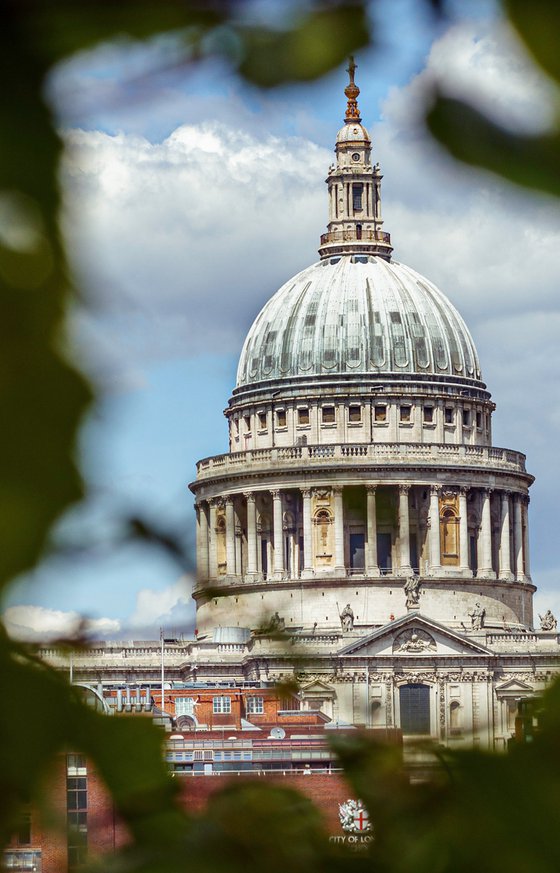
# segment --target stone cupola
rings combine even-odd
[[[381,203],[381,174],[379,164],[371,165],[371,141],[367,129],[362,125],[357,100],[360,90],[354,80],[356,65],[351,57],[348,69],[350,80],[345,90],[348,102],[343,126],[338,133],[335,146],[336,161],[329,169],[327,180],[329,204],[329,220],[327,233],[322,235],[319,253],[322,259],[349,254],[376,255],[390,261],[392,251],[390,235],[382,230]]]

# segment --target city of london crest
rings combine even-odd
[[[351,833],[367,833],[372,830],[372,826],[368,812],[363,805],[362,801],[350,799],[344,803],[339,805],[339,814],[341,825],[344,831]]]

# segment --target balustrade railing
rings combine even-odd
[[[243,467],[265,465],[269,467],[299,465],[318,465],[327,459],[337,460],[343,464],[366,463],[395,465],[440,463],[444,465],[487,466],[522,473],[526,472],[524,454],[504,448],[455,444],[427,443],[422,444],[410,443],[335,443],[255,449],[207,458],[197,463],[197,475],[199,479],[219,473],[233,471]]]
[[[351,229],[353,230],[333,231],[322,234],[320,239],[321,245],[328,243],[361,241],[364,242],[381,242],[391,245],[390,234],[384,231],[372,230],[360,230]]]

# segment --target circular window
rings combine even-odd
[[[360,159],[360,154],[358,153],[353,153],[352,156],[352,160],[355,161],[359,161]]]

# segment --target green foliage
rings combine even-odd
[[[65,355],[65,319],[73,294],[59,228],[58,166],[62,145],[43,95],[46,76],[54,64],[76,52],[115,37],[149,38],[173,30],[181,38],[185,65],[204,53],[220,51],[250,79],[270,85],[284,80],[318,75],[339,62],[345,54],[368,41],[362,4],[328,3],[311,4],[307,16],[271,33],[247,25],[239,15],[239,3],[222,0],[207,2],[121,0],[117,3],[65,0],[3,2],[0,38],[0,410],[0,527],[4,538],[0,556],[0,589],[40,560],[54,522],[85,493],[75,457],[78,430],[94,394],[84,377]],[[157,870],[163,844],[167,860],[188,832],[186,816],[178,810],[172,782],[162,761],[159,732],[142,721],[109,719],[89,710],[62,676],[36,661],[28,650],[3,635],[0,641],[0,692],[13,711],[25,715],[0,720],[2,763],[0,770],[0,849],[16,825],[21,804],[34,796],[55,755],[69,747],[86,753],[100,771],[133,838],[132,854],[139,869]],[[132,519],[130,533],[184,559],[179,546],[164,532],[155,531],[140,519]],[[40,730],[29,712],[29,700],[41,715]]]
[[[376,839],[371,852],[374,870],[390,873],[473,873],[524,873],[528,870],[551,873],[560,866],[560,846],[554,837],[560,801],[560,758],[558,754],[558,738],[560,734],[560,684],[556,683],[545,695],[541,731],[536,733],[533,743],[515,745],[509,755],[494,755],[473,750],[454,752],[426,747],[425,751],[432,759],[433,779],[410,785],[404,777],[395,751],[374,745],[366,738],[337,738],[335,745],[349,780],[368,808],[376,829]]]
[[[434,104],[427,116],[428,129],[453,156],[466,163],[486,169],[516,184],[560,197],[560,115],[556,107],[554,130],[539,135],[529,136],[507,130],[465,102],[436,92]],[[529,3],[518,0],[504,0],[505,11],[525,46],[545,72],[560,86],[560,53],[557,48],[560,32],[560,5],[552,0],[539,0]]]
[[[8,715],[0,720],[0,849],[15,828],[21,804],[36,796],[55,755],[69,748],[88,754],[103,777],[133,840],[124,853],[103,863],[103,869],[170,873],[195,866],[203,870],[242,869],[249,864],[276,870],[310,871],[369,866],[381,871],[495,871],[556,870],[560,863],[554,820],[560,804],[560,779],[557,745],[560,734],[560,693],[557,687],[547,697],[542,733],[532,743],[504,759],[475,753],[441,754],[441,778],[428,785],[408,786],[393,751],[376,747],[360,736],[338,740],[337,748],[354,788],[370,809],[378,834],[370,856],[341,858],[330,850],[312,806],[293,792],[256,785],[235,787],[214,798],[204,816],[194,821],[179,809],[175,784],[162,762],[159,733],[142,719],[110,719],[90,710],[62,676],[38,661],[29,649],[0,635],[0,694]],[[249,25],[235,0],[164,0],[160,2],[84,0],[6,0],[1,4],[0,57],[0,427],[0,589],[40,560],[54,522],[85,494],[75,457],[78,428],[93,398],[91,387],[65,352],[65,320],[73,294],[58,224],[59,200],[57,177],[61,143],[43,95],[46,76],[55,63],[101,41],[124,36],[141,39],[172,31],[180,37],[185,65],[204,55],[220,53],[249,81],[265,86],[320,76],[373,39],[366,0],[312,2],[276,30]],[[436,137],[462,160],[487,168],[519,184],[559,195],[560,129],[539,137],[515,136],[457,100],[439,96],[427,120]],[[557,82],[560,78],[560,57],[557,50],[560,8],[556,3],[504,0],[504,9],[538,64]],[[180,548],[168,536],[137,519],[130,522],[134,535],[180,554]]]
[[[361,2],[350,5],[340,4],[328,5],[317,12],[301,17],[294,28],[278,33],[265,28],[249,28],[240,32],[243,36],[244,52],[239,68],[241,74],[258,85],[269,87],[284,81],[299,81],[317,78],[345,60],[351,52],[367,44],[370,39],[366,12]]]

